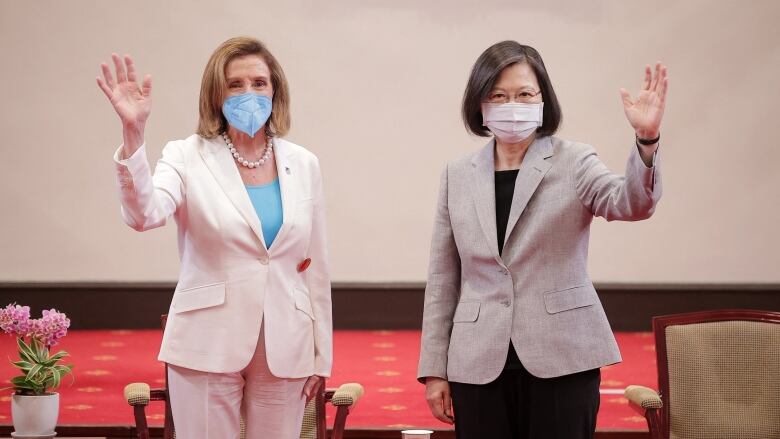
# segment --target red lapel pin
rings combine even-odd
[[[306,258],[298,264],[297,269],[298,272],[300,273],[304,271],[308,268],[311,263],[311,259],[310,258]]]

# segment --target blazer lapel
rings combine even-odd
[[[294,217],[297,212],[297,204],[299,196],[298,184],[301,176],[296,174],[301,171],[296,165],[295,155],[292,149],[288,146],[284,140],[276,138],[274,142],[274,148],[276,156],[276,163],[281,191],[283,211],[283,222],[274,242],[282,241],[294,222]],[[272,249],[279,247],[272,245]]]
[[[500,257],[498,252],[496,219],[495,186],[494,141],[492,140],[472,159],[472,164],[474,171],[474,178],[472,186],[474,190],[474,200],[478,219],[490,249],[495,259],[503,266],[503,262]]]
[[[225,145],[217,138],[205,141],[200,149],[200,153],[207,167],[228,198],[259,239],[261,244],[260,249],[261,253],[267,253],[260,220],[253,206],[232,156]]]
[[[547,158],[553,155],[553,149],[551,140],[548,135],[540,139],[536,139],[530,146],[521,164],[516,181],[511,208],[506,230],[504,244],[506,244],[511,233],[533,194],[544,177],[551,167],[551,163],[545,160]]]

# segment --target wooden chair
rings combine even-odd
[[[640,386],[628,386],[624,394],[632,407],[645,417],[652,439],[765,439],[780,438],[780,312],[745,310],[722,310],[673,315],[653,318],[653,329],[656,349],[659,392]]]
[[[362,385],[355,383],[342,384],[338,389],[326,389],[324,379],[316,390],[315,397],[306,405],[300,439],[307,439],[342,439],[347,416],[357,403],[364,391]],[[168,397],[167,368],[166,364],[166,379],[165,388],[153,389],[146,383],[132,383],[127,385],[124,390],[124,395],[129,405],[133,407],[138,439],[150,439],[150,432],[146,418],[145,409],[150,401],[162,401],[165,405],[165,417],[162,437],[166,439],[175,439],[175,434],[172,415]],[[325,414],[325,410],[328,403],[336,407],[336,412],[332,432],[328,438]],[[241,426],[241,438],[246,437],[242,419]],[[164,330],[167,315],[162,315],[162,326]]]

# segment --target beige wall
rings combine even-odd
[[[165,140],[188,137],[196,123],[199,82],[205,60],[216,45],[230,36],[245,34],[263,38],[284,66],[293,90],[293,127],[288,139],[306,146],[320,156],[325,176],[334,281],[419,281],[425,278],[431,225],[439,173],[446,161],[479,147],[485,140],[467,136],[459,120],[459,102],[470,67],[482,50],[500,39],[515,39],[535,46],[543,54],[565,112],[561,136],[594,144],[607,164],[620,173],[632,142],[632,132],[623,115],[617,88],[624,86],[636,92],[644,64],[660,59],[669,65],[671,85],[663,133],[662,159],[665,194],[653,219],[637,224],[594,222],[591,250],[591,274],[597,282],[780,282],[780,135],[778,131],[780,84],[780,1],[570,1],[466,0],[200,1],[141,1],[128,4],[106,1],[0,1],[0,151],[0,281],[156,281],[176,278],[177,256],[174,225],[140,235],[123,225],[120,219],[110,155],[122,139],[118,119],[95,84],[98,66],[113,50],[133,54],[140,70],[154,75],[154,106],[147,132],[151,160],[157,160]]]

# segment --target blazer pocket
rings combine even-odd
[[[223,304],[225,300],[225,281],[220,283],[205,285],[178,291],[174,294],[172,306],[173,310],[177,312],[183,312],[195,310],[217,306]]]
[[[458,323],[473,322],[477,321],[479,315],[481,303],[479,302],[460,302],[457,306],[455,313],[453,317],[453,323]]]
[[[293,293],[294,297],[295,305],[296,309],[301,311],[307,315],[313,320],[315,319],[310,299],[308,295],[303,290],[295,289]]]
[[[544,301],[546,310],[549,314],[553,314],[569,310],[590,306],[598,302],[598,297],[593,286],[588,284],[561,290],[544,293]]]

